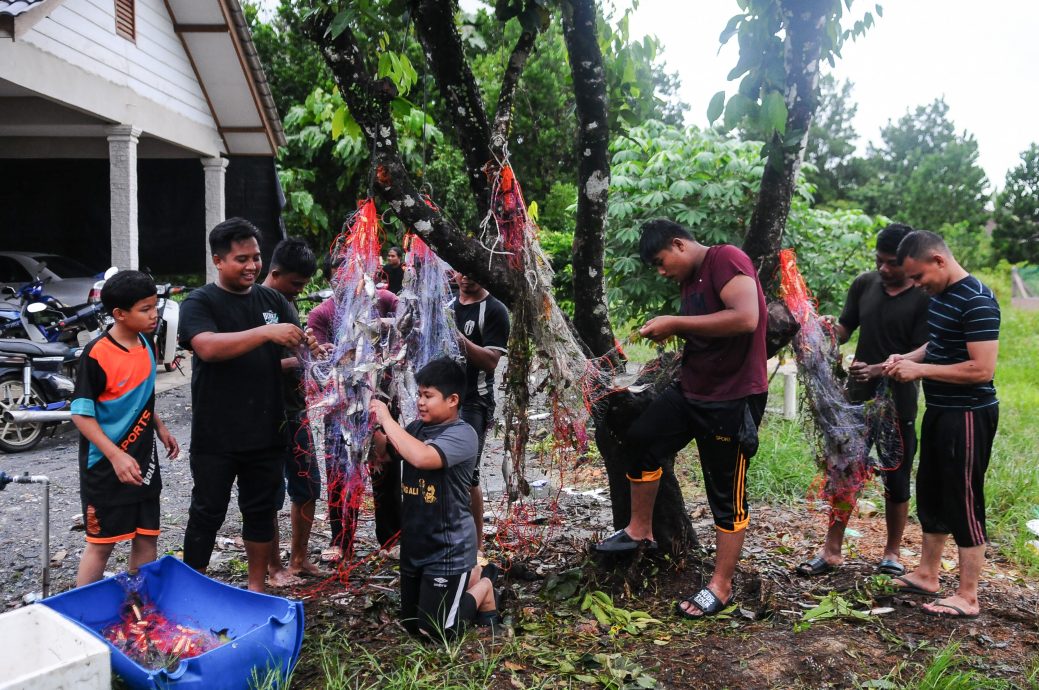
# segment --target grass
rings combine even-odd
[[[1035,673],[1025,680],[1023,685],[1012,684],[1005,680],[989,677],[980,671],[970,668],[966,656],[960,652],[960,645],[954,642],[937,651],[926,667],[919,664],[899,664],[887,677],[864,682],[862,688],[882,688],[888,690],[1008,690],[1019,687],[1035,687]]]

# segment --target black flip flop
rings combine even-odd
[[[876,569],[878,573],[885,574],[892,576],[903,576],[907,573],[905,567],[897,561],[889,559],[883,559],[878,565]]]
[[[897,576],[892,579],[897,583],[902,583],[902,586],[896,585],[896,593],[902,594],[906,594],[935,597],[940,593],[940,589],[933,591],[927,590],[907,580],[905,576]]]
[[[611,536],[596,544],[593,548],[600,553],[619,553],[635,551],[641,547],[650,550],[656,550],[658,546],[656,541],[645,539],[635,540],[623,529],[616,532]]]
[[[724,602],[717,597],[709,588],[705,587],[695,594],[688,597],[676,605],[676,611],[682,618],[694,620],[704,619],[715,615],[727,608],[733,601],[735,595],[731,595],[728,600]],[[697,607],[702,613],[698,615],[688,612],[681,607],[681,603],[688,603]]]
[[[795,572],[804,577],[816,577],[833,571],[838,567],[830,563],[820,556],[817,556],[810,560],[803,562],[796,567]]]
[[[965,619],[974,619],[978,618],[980,614],[969,614],[962,609],[954,605],[936,602],[931,605],[949,609],[956,613],[945,613],[940,611],[936,611],[925,607],[921,607],[922,612],[926,615],[942,618]]]

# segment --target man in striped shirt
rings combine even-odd
[[[929,342],[909,354],[890,356],[883,373],[901,382],[922,379],[926,406],[921,432],[921,453],[917,479],[917,507],[923,533],[923,551],[918,569],[898,579],[904,592],[937,596],[942,550],[950,532],[959,549],[959,587],[953,595],[921,607],[926,614],[974,619],[980,611],[977,588],[986,546],[984,479],[998,422],[998,404],[993,379],[997,359],[1000,318],[999,306],[991,290],[960,266],[940,236],[923,230],[907,235],[899,245],[897,257],[909,278],[932,296],[928,317]]]

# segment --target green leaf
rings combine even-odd
[[[346,118],[347,114],[347,110],[345,106],[340,106],[334,113],[331,124],[331,133],[333,139],[338,139],[344,131]]]
[[[771,91],[764,97],[760,113],[760,121],[762,125],[762,129],[768,134],[774,131],[778,131],[781,135],[786,131],[787,109],[783,95],[777,91]]]
[[[353,13],[349,10],[343,10],[337,14],[329,26],[328,33],[333,40],[344,32],[351,22],[353,18]]]
[[[718,92],[712,97],[707,110],[707,115],[709,123],[713,124],[723,113],[725,104],[725,91],[723,90]]]
[[[754,108],[756,104],[744,95],[738,93],[729,98],[725,108],[724,125],[726,130],[731,130]]]
[[[734,15],[728,22],[725,29],[722,32],[719,37],[720,44],[725,45],[731,37],[737,33],[740,23],[744,20],[744,15]]]

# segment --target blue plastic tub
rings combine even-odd
[[[263,679],[276,669],[282,679],[287,678],[299,657],[304,627],[302,604],[284,598],[251,592],[221,583],[202,575],[175,558],[167,556],[140,568],[144,583],[141,592],[143,598],[168,617],[194,627],[216,631],[226,629],[231,641],[196,657],[184,660],[173,670],[143,668],[110,644],[113,673],[121,677],[129,687],[142,689],[165,688],[219,690],[247,689],[254,676]],[[127,593],[113,577],[45,599],[42,603],[106,641],[99,632],[118,621]]]

